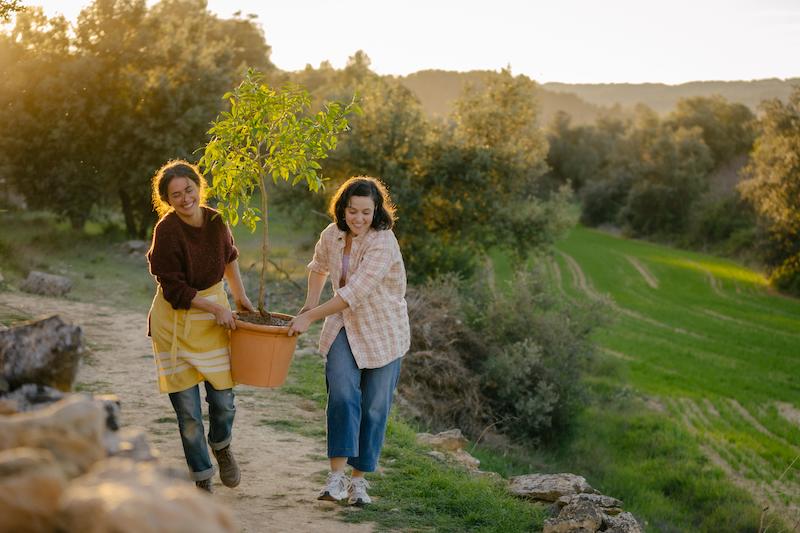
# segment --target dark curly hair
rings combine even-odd
[[[333,219],[339,229],[346,232],[350,231],[346,222],[345,211],[352,196],[371,197],[375,206],[371,228],[378,230],[392,229],[396,219],[395,212],[396,208],[391,199],[386,187],[379,179],[367,176],[356,176],[347,180],[339,187],[331,200],[329,207],[329,214]]]
[[[152,203],[155,210],[160,218],[170,212],[172,208],[169,203],[168,198],[168,186],[172,179],[178,177],[183,177],[192,180],[198,188],[199,196],[201,205],[205,205],[206,193],[206,182],[199,170],[196,166],[184,160],[171,160],[164,164],[156,173],[153,177],[151,185],[152,193]]]

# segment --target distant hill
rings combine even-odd
[[[443,118],[450,114],[453,102],[460,96],[464,87],[470,84],[480,87],[484,84],[486,77],[497,73],[490,71],[481,71],[459,72],[436,70],[424,70],[396,79],[415,93],[420,100],[426,113],[430,116]],[[540,86],[538,100],[542,114],[539,122],[546,125],[558,110],[564,110],[572,116],[574,123],[591,123],[604,111],[603,107],[589,103],[573,94],[548,90]]]
[[[785,80],[771,79],[744,81],[702,81],[673,85],[649,83],[645,84],[579,84],[547,83],[542,86],[547,90],[562,93],[571,93],[592,104],[600,106],[610,106],[617,104],[629,108],[639,102],[644,103],[658,112],[663,113],[672,110],[679,99],[694,96],[710,96],[717,93],[730,101],[744,104],[755,111],[761,101],[773,98],[787,99],[792,90],[792,85],[800,85],[800,78],[793,78]]]
[[[541,85],[538,97],[541,113],[540,123],[547,124],[556,112],[561,110],[570,114],[575,124],[591,123],[601,114],[621,114],[624,110],[633,108],[637,103],[643,103],[660,113],[670,112],[680,98],[695,96],[708,96],[718,93],[730,101],[742,103],[755,110],[762,100],[773,98],[787,99],[794,85],[800,85],[800,77],[785,80],[773,79],[746,81],[716,81],[694,82],[677,85],[655,84],[578,84],[548,83]],[[486,77],[495,73],[491,71],[460,72],[437,70],[424,70],[397,79],[416,94],[427,114],[434,117],[445,117],[450,113],[452,105],[467,84],[482,86]]]

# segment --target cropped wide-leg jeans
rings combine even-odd
[[[173,405],[177,418],[182,444],[192,480],[199,481],[211,478],[216,470],[210,459],[204,431],[199,386],[195,385],[186,390],[168,394]],[[204,382],[206,391],[206,400],[208,404],[209,420],[208,444],[215,450],[222,450],[230,444],[232,437],[232,429],[235,412],[233,389],[216,390],[209,382]]]
[[[383,443],[394,391],[398,382],[402,358],[397,359],[382,367],[371,369],[358,369],[344,327],[339,332],[327,355],[326,369],[326,382],[328,397],[326,412],[327,416],[328,457],[347,457],[349,466],[364,472],[372,472],[376,469]]]

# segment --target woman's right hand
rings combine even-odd
[[[217,305],[213,313],[217,324],[231,330],[236,330],[235,318],[232,311],[225,307]]]

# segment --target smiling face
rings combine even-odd
[[[181,218],[187,221],[191,221],[196,220],[200,211],[199,190],[197,184],[189,178],[183,177],[176,177],[169,181],[167,192],[167,201]]]
[[[375,208],[375,204],[372,198],[368,196],[352,196],[349,200],[347,207],[345,209],[345,221],[350,231],[354,236],[358,236],[367,232],[372,224]]]

